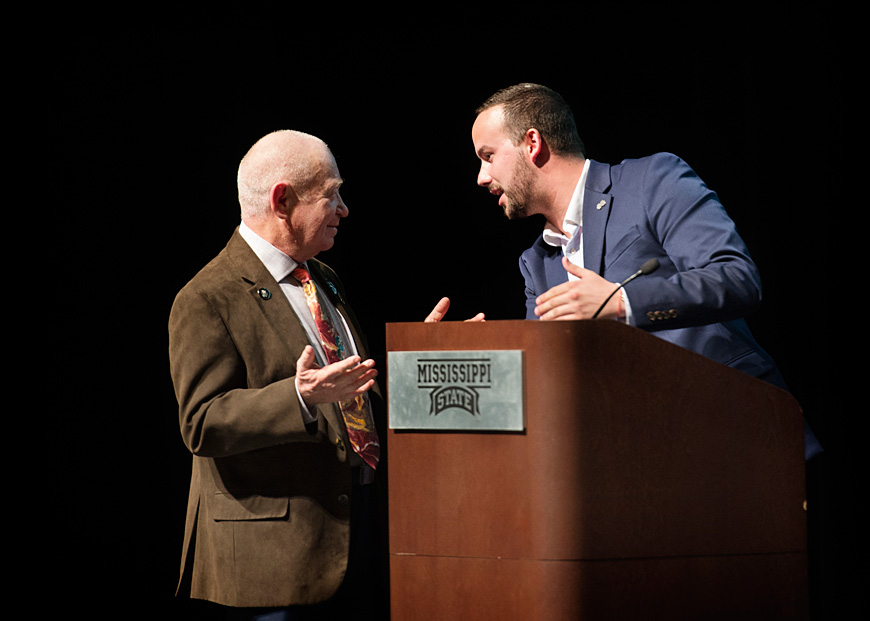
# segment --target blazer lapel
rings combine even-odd
[[[587,174],[586,186],[583,204],[583,251],[585,268],[603,274],[603,260],[606,223],[609,217],[612,204],[610,166],[591,160],[586,160],[590,168]]]
[[[568,274],[562,264],[562,253],[558,248],[548,246],[546,255],[543,262],[544,274],[545,290],[568,281]]]
[[[286,345],[291,356],[297,359],[308,340],[307,334],[292,308],[281,291],[278,284],[250,247],[236,230],[227,246],[227,251],[232,262],[247,285],[249,294],[256,302],[263,316],[273,327],[276,333]]]

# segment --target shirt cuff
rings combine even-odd
[[[631,305],[627,294],[624,288],[621,288],[620,294],[624,311],[624,316],[620,320],[629,325],[633,325],[633,317],[631,309]]]
[[[298,385],[298,378],[294,380],[294,384],[296,388],[296,391],[302,414],[303,421],[306,425],[312,423],[316,421],[316,415],[311,412],[308,407],[301,395]]]

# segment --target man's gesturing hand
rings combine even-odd
[[[606,280],[593,271],[577,267],[563,257],[563,265],[568,272],[578,277],[578,280],[574,280],[554,286],[536,299],[535,314],[542,320],[590,319],[611,293],[617,285]],[[618,296],[613,296],[600,314],[600,318],[616,318],[619,311]]]
[[[446,297],[442,297],[430,313],[423,321],[428,323],[432,322],[439,322],[445,316],[450,305],[450,300]],[[484,313],[479,313],[470,319],[464,320],[467,322],[480,322],[485,321],[485,317]]]
[[[322,367],[317,364],[313,348],[309,345],[304,350],[296,364],[297,371],[296,382],[300,395],[307,405],[313,406],[318,404],[345,401],[365,392],[371,388],[377,375],[373,360],[361,361],[360,356],[353,356],[341,361]]]

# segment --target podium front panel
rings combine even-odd
[[[788,565],[791,569],[768,579],[768,593],[789,593],[782,606],[794,604],[793,593],[803,593],[800,579],[806,548],[801,410],[787,393],[636,329],[613,322],[518,322],[388,324],[387,351],[522,350],[525,429],[516,432],[410,431],[392,429],[388,431],[391,566],[395,611],[411,588],[419,605],[424,582],[443,600],[461,588],[455,581],[495,572],[481,569],[496,563],[517,588],[550,590],[553,569],[575,576],[578,589],[624,570],[634,582],[641,581],[646,567],[677,588],[679,571],[724,571],[721,583],[742,584],[753,574],[741,565]],[[477,598],[497,596],[475,578]],[[592,593],[569,595],[589,603]],[[437,567],[444,571],[434,583],[430,581]],[[489,589],[503,590],[506,586],[495,580]],[[667,578],[664,568],[674,568],[678,575]]]

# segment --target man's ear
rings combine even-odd
[[[270,205],[273,213],[280,218],[288,218],[293,208],[298,202],[298,197],[294,189],[288,184],[284,182],[280,182],[273,185],[270,191]]]
[[[549,152],[546,143],[538,130],[534,128],[530,128],[525,133],[523,141],[523,147],[526,154],[532,163],[539,166],[543,165],[549,157]]]

